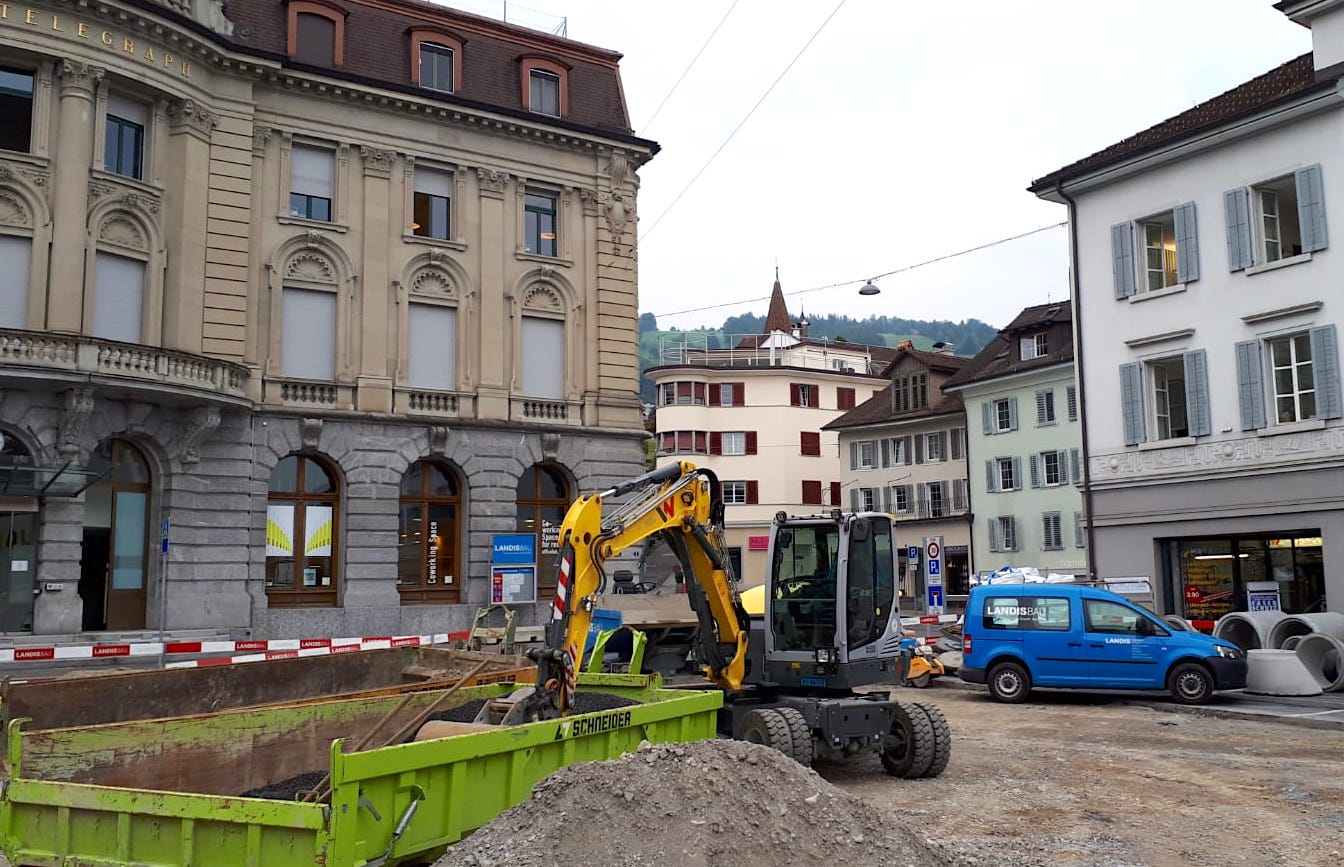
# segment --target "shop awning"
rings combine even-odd
[[[110,471],[110,467],[101,471],[92,471],[76,466],[72,460],[48,465],[22,458],[10,461],[0,458],[0,496],[6,497],[69,498],[76,497]]]

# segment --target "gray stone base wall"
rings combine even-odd
[[[515,532],[517,482],[527,467],[544,462],[562,469],[575,495],[601,489],[643,471],[642,432],[610,433],[514,426],[441,426],[391,419],[311,418],[226,408],[211,417],[197,407],[129,402],[93,394],[88,412],[78,424],[73,423],[63,393],[9,390],[0,395],[0,428],[17,437],[45,464],[69,457],[80,465],[106,437],[122,437],[143,450],[154,476],[150,529],[154,542],[163,517],[172,521],[166,582],[166,628],[173,629],[215,628],[249,632],[259,638],[419,634],[467,629],[476,608],[487,603],[491,534]],[[337,558],[338,606],[325,608],[271,608],[265,591],[266,511],[270,473],[282,458],[295,452],[319,457],[335,470],[340,482]],[[396,583],[400,481],[412,463],[426,458],[442,462],[458,474],[463,498],[460,542],[463,601],[457,605],[402,604]],[[78,632],[83,607],[77,593],[84,508],[82,499],[48,499],[41,508],[37,582],[61,582],[65,590],[37,596],[35,633]],[[146,569],[149,592],[146,625],[153,629],[159,623],[159,559],[156,545]],[[544,623],[550,599],[519,607],[520,625]]]

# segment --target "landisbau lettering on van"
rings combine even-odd
[[[607,713],[600,716],[587,717],[564,721],[558,728],[555,736],[556,740],[572,737],[577,737],[614,730],[630,726],[631,722],[631,711],[626,710]]]
[[[1005,616],[1034,617],[1043,616],[1048,614],[1047,609],[1039,607],[1023,606],[993,606],[989,612],[990,616]]]

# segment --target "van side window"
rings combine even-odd
[[[1065,598],[1053,597],[991,597],[986,599],[982,620],[983,629],[1066,631],[1071,628],[1069,601]]]
[[[1140,620],[1147,620],[1140,613],[1128,607],[1110,601],[1087,599],[1084,603],[1085,619],[1088,632],[1125,635],[1140,635],[1139,624]],[[1168,634],[1163,630],[1155,627],[1153,632],[1147,634]]]

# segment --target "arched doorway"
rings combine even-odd
[[[100,476],[86,491],[79,590],[83,603],[83,629],[90,631],[141,629],[146,625],[146,618],[152,481],[148,462],[138,449],[125,440],[109,439],[100,444],[90,457],[86,468]]]
[[[437,463],[422,461],[412,465],[402,478],[399,505],[398,589],[403,603],[429,602],[450,604],[460,602],[462,579],[458,562],[461,495],[456,474]]]
[[[518,483],[516,494],[517,531],[536,534],[537,572],[537,600],[548,601],[555,595],[559,552],[558,541],[559,529],[572,498],[568,481],[558,467],[545,464],[535,464],[524,471]]]
[[[18,438],[0,428],[0,577],[0,632],[31,632],[33,627],[34,589],[39,500],[32,495],[12,495],[14,490],[31,490],[32,455]]]

